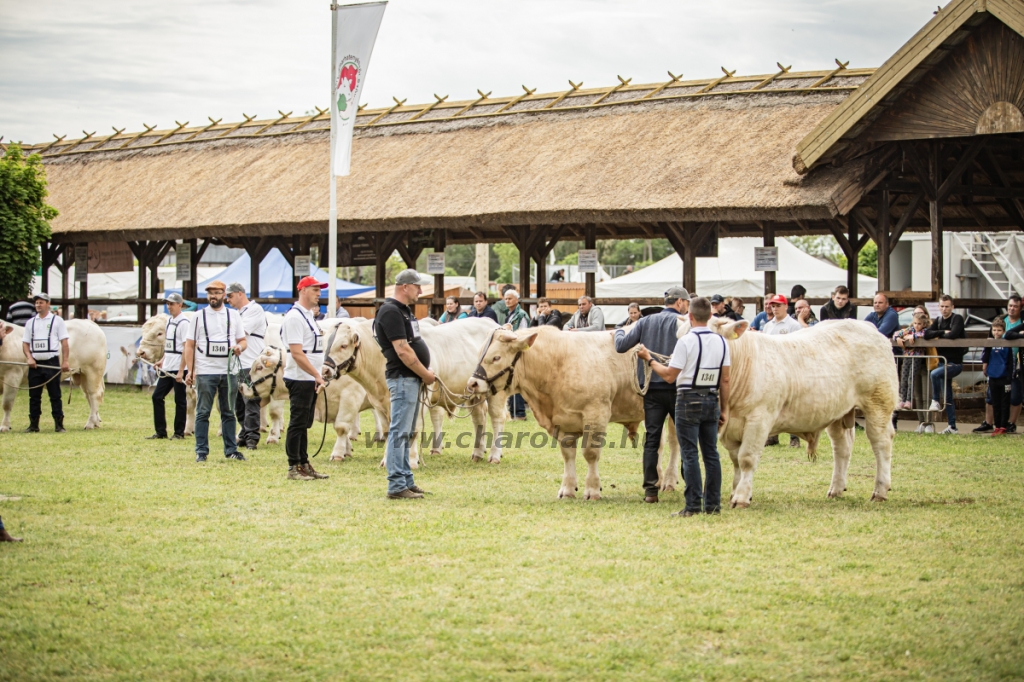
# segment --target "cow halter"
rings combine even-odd
[[[257,386],[268,380],[271,380],[271,386],[268,398],[272,398],[276,391],[277,381],[277,374],[284,362],[284,350],[273,346],[278,352],[278,360],[272,372],[257,379],[249,384],[251,389],[255,392]]]
[[[331,346],[329,346],[323,362],[333,369],[338,376],[350,372],[354,370],[358,353],[359,345],[354,345],[352,355],[338,366],[330,355]],[[330,340],[333,342],[333,333]]]
[[[497,332],[502,330],[499,328],[494,331],[480,358],[477,366],[471,377],[486,382],[489,388],[491,395],[496,395],[498,391],[494,384],[501,376],[507,373],[508,377],[502,391],[507,391],[511,385],[513,380],[515,367],[522,355],[522,351],[517,352],[512,362],[509,366],[490,377],[488,377],[482,365],[483,360]]]

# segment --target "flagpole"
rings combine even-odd
[[[336,132],[334,122],[335,117],[333,111],[336,106],[334,102],[337,79],[336,69],[337,33],[337,23],[335,13],[337,9],[337,4],[331,4],[332,41],[331,50],[331,85],[329,102],[331,114],[330,145],[330,189],[328,259],[329,263],[329,288],[327,318],[334,318],[337,314],[338,303],[337,296],[337,197],[336,177],[334,168]]]

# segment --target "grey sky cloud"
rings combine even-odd
[[[380,31],[364,93],[364,102],[377,107],[391,104],[391,95],[413,102],[432,102],[434,93],[454,100],[476,98],[477,87],[496,96],[519,94],[523,84],[540,92],[565,89],[569,78],[588,87],[615,84],[617,74],[636,83],[665,81],[668,69],[687,78],[717,77],[722,65],[741,74],[772,73],[778,61],[797,70],[828,69],[836,56],[856,67],[877,67],[932,17],[936,0],[739,0],[711,3],[700,0],[391,0]],[[207,116],[240,121],[242,112],[271,118],[279,111],[301,113],[328,104],[330,25],[326,0],[295,2],[276,0],[184,0],[161,4],[142,0],[0,1],[0,133],[6,141],[46,142],[53,133],[79,136],[82,129],[108,135],[111,126],[140,131],[142,122],[167,128],[176,121],[204,124]]]

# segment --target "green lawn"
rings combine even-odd
[[[149,398],[133,391],[108,389],[100,431],[83,432],[87,406],[77,391],[69,410],[70,433],[27,435],[27,399],[19,395],[14,417],[16,432],[0,434],[0,516],[24,544],[0,546],[0,680],[578,679],[1021,679],[1024,675],[1024,572],[1021,493],[1024,469],[1020,439],[900,435],[896,440],[890,502],[870,503],[875,461],[859,433],[846,498],[829,502],[830,457],[809,464],[801,451],[771,447],[756,476],[753,506],[709,518],[669,518],[682,504],[681,493],[664,494],[660,505],[641,504],[639,449],[607,450],[601,464],[604,500],[556,500],[562,468],[558,450],[508,450],[499,466],[471,463],[465,447],[431,457],[416,482],[436,494],[420,501],[387,501],[379,452],[359,443],[355,459],[338,465],[316,460],[330,481],[287,482],[283,445],[264,446],[247,462],[194,463],[192,442],[143,441],[151,431]],[[532,420],[511,429],[537,429]],[[320,424],[309,433],[315,448]]]

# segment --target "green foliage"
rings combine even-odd
[[[500,243],[491,245],[491,252],[497,254],[499,262],[498,268],[491,271],[491,280],[501,283],[512,283],[512,273],[513,267],[518,265],[519,261],[519,251],[516,246],[510,243]]]
[[[865,244],[859,254],[858,261],[858,270],[859,274],[877,278],[877,246],[874,241],[869,239]],[[845,269],[848,263],[848,259],[844,254],[837,257],[837,264],[841,267]]]
[[[807,236],[787,237],[788,241],[803,251],[814,256],[827,258],[838,265],[840,257],[846,259],[843,255],[838,243],[832,235],[813,235]],[[845,261],[843,267],[845,267]]]
[[[13,143],[0,161],[0,304],[7,304],[27,297],[30,293],[32,278],[41,265],[40,246],[49,240],[51,233],[49,222],[57,216],[58,211],[44,202],[47,195],[45,172],[39,154],[32,154],[25,158],[19,145]]]

